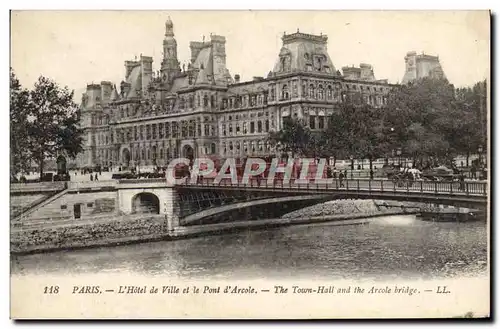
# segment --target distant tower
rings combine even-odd
[[[180,69],[180,64],[177,58],[177,43],[174,37],[173,27],[173,23],[169,16],[165,24],[165,38],[163,42],[163,59],[161,65],[161,77],[164,82],[169,82],[179,73]]]
[[[434,79],[445,79],[446,77],[439,61],[439,57],[435,56],[427,55],[423,53],[419,55],[414,51],[409,51],[405,57],[405,72],[402,83],[405,84],[409,82],[427,77]]]

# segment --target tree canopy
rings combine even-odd
[[[480,82],[470,88],[455,89],[447,80],[426,78],[394,88],[389,94],[387,104],[380,108],[376,108],[353,99],[340,103],[328,120],[327,128],[318,135],[303,124],[300,119],[287,119],[281,131],[270,133],[269,139],[275,144],[279,143],[285,151],[289,151],[293,154],[314,154],[324,156],[331,156],[338,159],[369,159],[371,163],[376,158],[393,156],[396,150],[401,150],[401,155],[412,159],[421,165],[449,164],[457,154],[468,155],[477,152],[480,145],[486,150],[486,135],[487,119],[486,104],[487,94],[486,81]]]
[[[11,70],[11,81],[10,85],[11,93],[10,111],[11,121],[11,144],[13,144],[11,160],[11,173],[14,174],[28,167],[31,158],[39,165],[40,177],[43,173],[44,160],[62,153],[74,159],[78,153],[82,151],[83,136],[82,131],[79,127],[79,110],[73,99],[73,91],[69,91],[67,87],[62,88],[53,80],[40,76],[33,89],[29,91],[22,88],[15,75]]]
[[[300,155],[311,156],[315,149],[315,139],[308,127],[306,127],[300,119],[285,118],[283,122],[283,128],[278,131],[270,131],[268,138],[269,142],[281,152],[290,152],[293,158],[296,155]]]

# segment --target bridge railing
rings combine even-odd
[[[57,181],[55,182],[46,182],[28,183],[30,184],[24,183],[14,183],[10,184],[10,193],[19,193],[38,192],[42,192],[55,191],[62,190],[66,188],[66,182],[62,181]]]
[[[252,179],[244,183],[240,180],[233,182],[229,179],[223,179],[216,183],[214,178],[202,178],[204,179],[191,180],[187,179],[179,185],[194,186],[211,186],[232,187],[245,188],[243,187],[281,189],[289,189],[325,190],[356,191],[391,192],[423,193],[428,194],[432,193],[437,194],[462,195],[478,195],[487,196],[488,182],[457,182],[423,181],[401,181],[379,180],[355,180],[351,179],[339,181],[339,179],[331,180],[327,183],[311,181],[300,183],[291,179],[289,182],[277,179],[270,182],[266,179]]]
[[[115,180],[104,180],[102,181],[78,181],[68,182],[68,188],[71,189],[77,189],[92,188],[113,187],[117,185],[117,181]]]

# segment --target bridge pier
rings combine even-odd
[[[167,231],[171,232],[180,226],[180,199],[177,191],[173,188],[166,188],[165,198],[163,201],[163,213],[165,217],[165,222]]]

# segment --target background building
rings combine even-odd
[[[386,104],[388,91],[393,87],[384,80],[376,80],[371,65],[362,63],[359,68],[343,67],[343,75],[334,67],[327,50],[328,36],[301,33],[283,34],[282,46],[273,69],[264,77],[254,77],[251,81],[241,82],[239,74],[231,75],[226,66],[225,37],[211,34],[209,40],[190,42],[191,60],[187,67],[181,67],[177,55],[177,46],[172,20],[166,21],[161,69],[155,73],[152,68],[152,57],[142,56],[138,59],[125,62],[125,78],[118,87],[106,80],[98,84],[89,84],[82,98],[82,126],[85,131],[85,150],[78,158],[79,166],[113,166],[151,168],[157,166],[166,166],[171,159],[179,156],[191,158],[199,156],[232,157],[262,156],[276,153],[266,141],[269,131],[282,129],[283,119],[289,117],[302,118],[312,131],[326,128],[328,115],[337,110],[342,102],[364,102],[376,107]]]
[[[427,55],[423,53],[419,55],[414,51],[412,51],[407,53],[405,60],[406,67],[405,72],[402,83],[405,84],[411,81],[427,77],[438,79],[444,79],[446,78],[443,70],[439,61],[439,56],[435,56]]]

